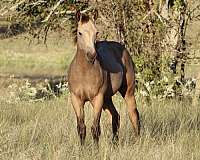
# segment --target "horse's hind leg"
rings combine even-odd
[[[129,117],[134,128],[136,132],[136,135],[139,136],[140,132],[140,128],[139,117],[139,113],[136,107],[136,105],[135,96],[131,94],[132,95],[126,94],[128,95],[124,95],[126,96],[124,97],[127,104],[128,109]]]
[[[79,99],[81,98],[79,98],[73,94],[71,94],[72,103],[77,119],[77,131],[80,138],[81,145],[83,145],[85,140],[86,134],[86,127],[84,121],[84,102]]]
[[[108,112],[110,117],[111,117],[112,123],[113,141],[114,140],[115,141],[118,141],[118,130],[120,126],[120,116],[117,111],[113,103],[111,98],[108,99],[104,100],[104,102],[103,109]]]
[[[139,117],[139,113],[136,106],[136,102],[134,93],[135,91],[135,80],[134,65],[129,54],[126,54],[127,57],[125,57],[125,63],[126,73],[125,73],[123,81],[121,86],[119,90],[119,91],[124,98],[126,102],[128,110],[129,116],[130,119],[133,126],[135,130],[137,135],[141,134],[140,133],[140,126]]]

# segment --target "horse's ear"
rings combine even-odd
[[[76,17],[77,22],[79,22],[81,18],[81,14],[80,10],[77,10],[75,17]]]
[[[96,21],[98,17],[98,10],[96,8],[94,11],[93,17],[94,21]]]

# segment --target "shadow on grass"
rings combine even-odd
[[[14,24],[10,25],[6,25],[0,26],[0,38],[3,39],[10,38],[16,36],[25,32],[26,32],[26,31],[25,27],[19,24]]]

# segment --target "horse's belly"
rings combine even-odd
[[[110,73],[110,80],[112,92],[112,94],[114,94],[118,91],[121,86],[123,78],[123,72],[120,72],[116,73]]]

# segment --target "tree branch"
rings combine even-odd
[[[12,11],[16,10],[18,7],[20,5],[26,1],[27,0],[21,0],[21,1],[7,10],[2,13],[0,13],[1,16],[3,16],[9,12]]]
[[[56,9],[57,9],[62,2],[64,2],[64,0],[59,0],[56,4],[55,6],[54,4],[54,6],[47,17],[41,22],[47,22]]]
[[[67,11],[56,12],[54,13],[55,15],[62,14],[67,14],[68,15],[77,13],[76,12],[76,10],[71,10],[73,11],[69,10]],[[81,13],[85,13],[93,9],[93,7],[90,7],[86,9],[81,11]]]

